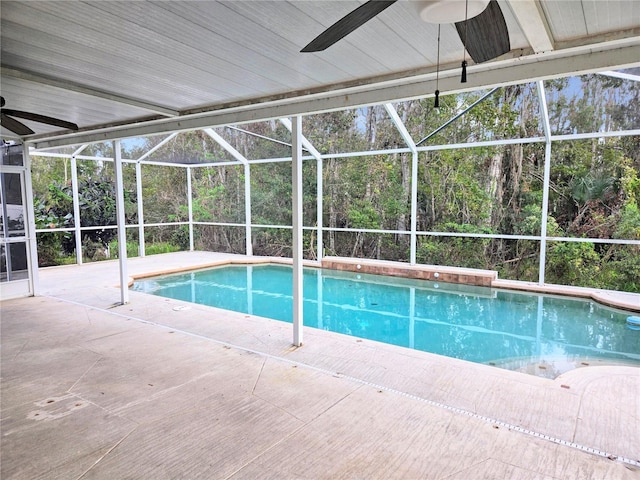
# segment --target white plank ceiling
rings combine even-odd
[[[366,101],[370,103],[433,93],[437,51],[437,25],[421,22],[412,1],[401,0],[324,52],[302,54],[299,50],[323,30],[364,2],[356,1],[13,1],[1,0],[0,5],[1,27],[1,90],[8,107],[60,118],[79,124],[82,136],[94,131],[113,132],[118,125],[120,137],[127,134],[126,126],[165,125],[158,130],[168,130],[182,120],[206,117],[211,112],[226,112],[225,123],[311,110],[318,111]],[[509,30],[512,50],[501,58],[469,68],[470,85],[459,85],[459,68],[464,49],[453,25],[442,25],[440,89],[449,91],[583,71],[623,68],[640,65],[640,0],[499,0]],[[26,122],[37,134],[24,140],[47,139],[68,133],[42,124]],[[12,135],[3,128],[3,139]]]

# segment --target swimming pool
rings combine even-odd
[[[311,268],[304,271],[304,325],[377,341],[552,378],[563,372],[584,364],[630,364],[640,366],[640,332],[626,327],[628,313],[585,300],[475,287]],[[292,270],[290,266],[268,265],[235,265],[141,280],[134,283],[133,290],[288,322],[292,322]]]

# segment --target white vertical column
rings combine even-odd
[[[187,195],[188,205],[188,218],[189,240],[189,247],[190,251],[194,251],[194,245],[193,222],[193,206],[192,189],[191,168],[189,165],[186,169]]]
[[[244,177],[245,199],[245,251],[247,256],[253,255],[252,246],[251,213],[251,197],[250,174],[250,166],[247,159],[216,132],[211,128],[205,128],[203,131],[213,139],[224,149],[244,165]]]
[[[418,152],[414,151],[412,154],[411,175],[411,207],[410,230],[410,264],[415,265],[417,261],[417,200],[418,180]]]
[[[543,128],[546,140],[545,147],[544,173],[543,180],[543,193],[541,219],[539,273],[539,284],[544,284],[545,280],[546,253],[547,241],[547,226],[550,182],[551,152],[551,135],[548,111],[543,81],[538,81],[537,85]]]
[[[122,169],[121,146],[120,140],[115,140],[113,144],[114,157],[115,177],[116,198],[117,220],[118,253],[120,272],[120,281],[121,303],[125,304],[129,302],[128,280],[127,263],[125,218],[124,201],[124,185]]]
[[[245,200],[245,240],[246,246],[245,248],[247,257],[253,255],[252,247],[251,208],[251,193],[250,170],[250,166],[248,162],[244,162],[244,178]]]
[[[34,214],[35,212],[33,200],[33,191],[31,175],[31,158],[29,154],[29,144],[23,145],[23,158],[25,170],[24,178],[25,198],[25,204],[27,215],[26,230],[28,241],[27,255],[29,263],[29,276],[31,295],[37,295],[39,290],[39,280],[38,257],[35,219]]]
[[[300,116],[296,116],[292,120],[292,209],[293,249],[293,344],[301,347],[303,340],[303,251],[302,188],[302,120]]]
[[[75,245],[76,253],[76,262],[79,266],[83,263],[82,246],[81,221],[80,215],[79,198],[78,178],[77,169],[77,163],[76,156],[72,155],[70,163],[71,169],[72,187],[74,226]]]
[[[138,242],[139,244],[138,249],[140,257],[145,257],[146,253],[145,244],[144,219],[143,197],[142,182],[142,166],[140,161],[136,161],[136,180],[137,202],[138,226]]]
[[[545,279],[546,253],[547,247],[547,230],[548,210],[549,198],[550,176],[551,150],[551,142],[547,140],[545,147],[544,173],[543,182],[543,193],[541,219],[541,230],[539,270],[539,284],[545,284]]]
[[[416,265],[416,243],[417,239],[416,230],[417,220],[416,216],[417,208],[417,162],[418,158],[417,151],[417,146],[407,129],[404,123],[398,114],[393,104],[389,103],[383,105],[390,118],[396,127],[406,144],[410,149],[412,153],[411,188],[411,209],[410,252],[410,265]]]
[[[303,147],[316,159],[317,163],[317,221],[317,260],[321,262],[323,254],[323,230],[322,226],[323,220],[323,199],[322,195],[323,189],[322,166],[323,165],[322,156],[320,153],[306,137],[300,133],[300,141]],[[280,122],[291,132],[293,133],[293,128],[291,120],[288,118],[280,118]]]

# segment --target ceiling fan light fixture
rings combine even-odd
[[[489,4],[490,0],[469,0],[467,6],[465,0],[422,0],[414,2],[422,21],[430,23],[444,24],[460,22],[476,16],[483,12]],[[465,17],[465,10],[467,10],[467,14]]]

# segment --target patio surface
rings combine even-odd
[[[117,261],[40,270],[40,296],[1,302],[1,479],[227,479],[287,478],[520,479],[640,479],[640,369],[626,366],[591,366],[573,370],[552,380],[318,330],[305,328],[303,347],[292,347],[290,324],[130,291],[130,304],[119,305]],[[129,260],[129,275],[210,263],[234,256],[208,253],[184,252]]]

